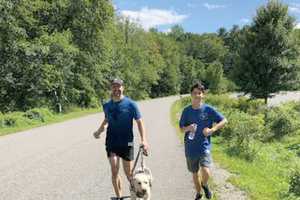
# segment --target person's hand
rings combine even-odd
[[[207,127],[203,129],[203,133],[205,137],[207,137],[211,135],[214,131],[212,128],[209,128]]]
[[[197,124],[193,123],[194,124],[190,124],[188,127],[188,131],[191,132],[195,133],[197,129]]]
[[[143,141],[141,144],[141,145],[143,148],[143,154],[146,156],[150,155],[149,154],[149,146],[147,142],[148,141]]]
[[[100,134],[99,130],[98,130],[94,132],[93,135],[96,139],[99,139],[100,138]]]
[[[93,133],[93,134],[96,139],[100,138],[100,135],[104,130],[103,126],[102,128],[101,126],[98,130]]]

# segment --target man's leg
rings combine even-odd
[[[131,173],[133,165],[133,161],[129,161],[122,159],[123,164],[123,168],[126,176],[129,182],[130,183],[131,183],[132,177],[132,173]]]
[[[110,163],[111,167],[112,179],[112,183],[117,197],[120,198],[122,195],[121,179],[119,175],[120,162],[120,158],[114,153],[110,153],[109,158]]]

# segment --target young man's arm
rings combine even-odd
[[[100,135],[105,129],[108,123],[107,119],[105,118],[101,124],[97,131],[93,132],[95,133],[93,134],[96,139],[97,139],[101,136]]]
[[[150,153],[147,151],[149,151],[149,147],[146,136],[146,133],[143,121],[141,118],[137,119],[136,121],[140,135],[141,143],[141,145],[145,146],[144,147],[145,152],[146,154]]]
[[[186,126],[180,127],[181,132],[186,133],[187,132],[194,131],[194,126],[190,125]]]
[[[203,134],[207,137],[211,135],[215,132],[223,127],[225,127],[223,126],[227,123],[227,119],[225,118],[216,124],[211,128],[206,127],[206,128],[203,129]]]

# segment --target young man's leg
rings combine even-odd
[[[199,168],[199,159],[196,159],[186,158],[187,162],[188,171],[192,173],[194,186],[197,193],[195,198],[196,200],[201,199],[202,196],[201,191],[202,190],[201,183],[201,176]]]
[[[120,158],[114,153],[110,153],[109,158],[110,163],[111,167],[112,181],[113,186],[117,197],[120,198],[122,196],[122,192],[121,179],[119,175],[120,162]]]
[[[208,181],[211,175],[211,171],[210,168],[212,160],[210,154],[207,154],[202,157],[200,162],[201,166],[201,186],[204,191],[205,195],[207,199],[211,199],[212,198],[212,194],[208,186]]]
[[[200,181],[201,176],[200,176],[199,172],[195,172],[194,174],[193,172],[193,180],[195,188],[197,192],[197,193],[201,193],[201,179]]]
[[[201,167],[201,171],[202,179],[201,177],[202,183],[203,185],[207,185],[208,183],[208,181],[211,175],[210,168],[208,167]]]

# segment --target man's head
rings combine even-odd
[[[201,82],[198,82],[191,87],[191,92],[192,100],[194,103],[198,103],[201,102],[202,98],[203,100],[205,89],[204,84],[203,86]]]
[[[123,83],[124,84],[122,80],[118,78],[116,78],[112,80],[111,85],[112,99],[117,101],[121,99],[123,96],[124,87]]]

